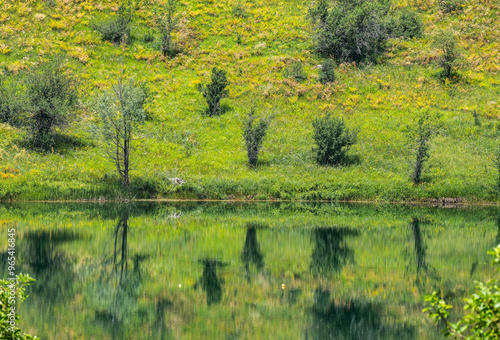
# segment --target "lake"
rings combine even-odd
[[[24,203],[0,205],[0,238],[5,240],[0,248],[0,270],[2,277],[7,277],[7,229],[16,228],[16,273],[28,273],[38,281],[26,290],[30,297],[18,307],[22,330],[45,339],[443,339],[437,328],[422,310],[425,306],[424,296],[435,290],[454,306],[452,320],[461,315],[464,304],[462,299],[473,291],[475,280],[486,281],[495,275],[488,252],[500,241],[500,209],[491,207],[430,207],[320,203],[291,203],[131,202],[127,203]]]

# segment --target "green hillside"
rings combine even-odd
[[[179,54],[165,58],[160,51],[154,23],[154,12],[163,13],[166,0],[134,1],[130,44],[104,42],[92,23],[117,14],[117,2],[68,0],[4,1],[0,3],[0,67],[4,83],[16,83],[55,53],[64,55],[64,71],[79,78],[80,105],[66,128],[58,132],[57,145],[48,152],[40,152],[26,143],[26,128],[0,123],[0,199],[27,200],[145,198],[384,200],[391,201],[449,198],[459,198],[465,201],[495,201],[499,198],[496,181],[499,175],[493,163],[500,124],[500,36],[499,3],[494,0],[469,0],[448,14],[437,1],[393,2],[390,11],[405,7],[414,9],[424,24],[423,37],[410,39],[389,39],[385,51],[375,64],[337,63],[334,83],[323,85],[318,80],[318,65],[325,60],[315,52],[314,29],[307,15],[310,3],[296,0],[238,1],[181,1],[177,11],[180,22],[172,37]],[[150,117],[139,132],[132,155],[131,194],[123,189],[113,164],[104,157],[102,143],[89,126],[99,120],[89,107],[92,98],[116,82],[120,75],[145,83],[151,94],[147,109]],[[344,117],[347,125],[358,130],[358,142],[349,150],[356,162],[339,167],[317,166],[313,154],[312,121],[329,112]],[[420,185],[413,185],[410,175],[412,160],[405,137],[406,126],[414,124],[416,115],[427,110],[442,115],[443,128],[431,144],[429,166]],[[242,131],[243,120],[253,106],[259,115],[274,114],[256,169],[248,166]],[[456,32],[463,55],[458,78],[443,82],[438,78],[440,52],[432,43],[433,37],[442,28]],[[211,117],[204,114],[207,105],[196,84],[208,82],[213,66],[227,71],[229,96],[222,100],[223,114]],[[297,60],[302,63],[307,79],[301,82],[285,77],[284,69]],[[182,178],[186,183],[179,186],[168,179]]]

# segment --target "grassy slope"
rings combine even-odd
[[[341,65],[337,70],[338,82],[325,88],[318,83],[316,65],[322,61],[312,53],[311,29],[306,18],[307,8],[301,1],[246,1],[249,18],[235,18],[231,12],[231,1],[183,1],[180,10],[184,19],[175,40],[185,51],[173,59],[163,59],[152,43],[141,40],[151,24],[151,9],[161,5],[162,1],[153,1],[154,6],[138,0],[133,33],[135,42],[123,48],[103,41],[90,25],[95,18],[109,15],[118,8],[113,1],[88,1],[84,2],[58,1],[52,7],[41,1],[20,2],[4,1],[0,3],[0,64],[9,74],[33,67],[52,51],[67,52],[69,69],[82,79],[81,93],[87,96],[111,84],[122,67],[129,76],[148,83],[154,94],[150,109],[154,117],[141,132],[140,148],[135,152],[134,197],[237,198],[367,199],[396,200],[447,197],[461,197],[473,201],[499,199],[494,189],[495,173],[491,162],[500,117],[498,97],[500,80],[498,4],[493,0],[470,0],[461,13],[441,14],[433,1],[414,3],[425,24],[425,37],[414,41],[392,40],[379,65],[360,69],[353,65]],[[101,156],[99,144],[87,129],[92,116],[83,112],[64,134],[74,140],[49,155],[16,146],[24,132],[0,124],[0,199],[82,199],[113,198],[122,196],[112,165]],[[330,110],[343,114],[349,125],[360,129],[359,142],[352,150],[362,159],[359,164],[338,168],[316,166],[312,157],[312,120]],[[425,183],[415,188],[409,181],[409,164],[402,131],[418,112],[429,108],[442,113],[446,129],[435,141]],[[441,84],[436,79],[437,67],[434,62],[438,53],[430,44],[432,33],[441,28],[451,28],[459,31],[467,65],[461,69],[462,80],[454,84]],[[272,109],[277,114],[261,153],[260,164],[256,170],[247,168],[245,149],[241,134],[242,118],[251,105],[256,105],[260,114]],[[220,117],[210,118],[201,114],[206,105],[195,84],[209,79],[210,69],[215,66],[226,69],[231,82],[229,98],[224,103],[231,109]],[[303,60],[309,80],[300,84],[283,79],[282,70],[292,60]],[[167,179],[176,176],[188,181],[181,187],[170,185]],[[482,127],[474,126],[473,109],[478,112]],[[242,46],[236,43],[237,34],[242,36]]]

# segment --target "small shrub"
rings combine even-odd
[[[284,70],[284,76],[287,78],[292,78],[300,82],[307,80],[307,74],[304,72],[302,64],[300,61],[296,61],[288,65]]]
[[[35,148],[39,148],[46,151],[54,146],[54,136],[56,128],[64,128],[69,121],[70,115],[76,106],[78,97],[77,88],[77,82],[75,78],[65,73],[60,59],[57,58],[52,61],[39,65],[38,70],[31,71],[27,76],[26,92],[29,116],[27,123],[29,131],[30,142]]]
[[[255,109],[252,109],[248,114],[246,121],[243,127],[243,136],[246,144],[248,160],[249,165],[253,167],[257,166],[258,159],[258,155],[262,146],[263,141],[266,135],[267,130],[270,123],[271,118],[265,119],[260,119],[257,123],[255,113]]]
[[[323,84],[325,84],[330,83],[335,81],[335,64],[332,59],[328,58],[322,64],[319,73],[319,81]]]
[[[173,47],[172,37],[172,33],[176,30],[179,23],[179,19],[176,15],[176,12],[178,4],[178,0],[168,0],[166,7],[166,14],[163,16],[157,16],[158,28],[160,33],[161,45],[161,50],[164,56],[176,54]]]
[[[98,23],[94,23],[94,29],[98,31],[102,36],[103,40],[106,40],[116,44],[123,43],[130,43],[130,26],[132,19],[132,8],[131,1],[129,0],[128,3],[124,3],[120,4],[118,11],[117,16],[103,21]]]
[[[15,303],[15,299],[19,298],[22,303],[28,296],[25,293],[25,288],[33,283],[35,280],[28,275],[19,274],[16,278],[18,280],[12,281],[0,279],[0,339],[16,339],[20,340],[35,339],[39,339],[38,337],[29,335],[22,333],[22,330],[15,325],[19,323],[19,315]],[[11,306],[16,309],[11,310]],[[10,294],[14,291],[14,295]],[[14,315],[10,314],[14,311]]]
[[[321,165],[338,165],[346,160],[346,155],[350,147],[356,143],[357,139],[357,131],[349,129],[342,118],[333,117],[330,113],[324,117],[318,118],[313,121],[313,138],[317,146],[313,150],[317,162]]]
[[[385,42],[387,37],[386,18],[388,10],[388,6],[375,1],[349,0],[342,0],[329,10],[326,21],[316,25],[316,51],[323,56],[328,57],[333,55],[337,61],[352,61],[359,62],[366,61],[375,62],[377,57],[385,50]]]
[[[423,30],[423,26],[422,22],[418,16],[414,11],[407,9],[397,11],[389,20],[388,25],[388,34],[393,37],[402,37],[406,39],[417,38],[421,36]]]
[[[455,69],[459,64],[461,60],[461,51],[457,43],[456,36],[452,32],[448,31],[440,31],[434,38],[434,45],[442,52],[438,60],[438,64],[442,67],[441,73],[440,71],[439,76],[442,79],[450,79],[458,75]]]
[[[206,85],[198,84],[198,90],[200,91],[207,102],[208,106],[206,113],[209,116],[220,115],[222,111],[220,103],[221,99],[228,96],[228,91],[226,88],[229,84],[226,77],[226,73],[224,70],[220,70],[214,67],[211,72],[211,83]]]
[[[429,158],[429,154],[430,142],[433,136],[437,135],[442,125],[440,121],[440,116],[436,114],[433,115],[427,111],[419,114],[416,120],[416,125],[412,127],[407,127],[407,134],[408,144],[410,151],[413,155],[414,159],[411,176],[413,183],[417,185],[421,183],[425,164]]]
[[[232,12],[233,16],[237,17],[241,17],[244,18],[248,17],[248,13],[245,6],[241,0],[237,0],[239,1],[234,2],[232,6]]]
[[[443,13],[446,13],[444,14],[460,11],[464,5],[465,0],[443,0],[439,2],[439,6]]]

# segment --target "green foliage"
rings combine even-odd
[[[308,16],[312,23],[315,24],[319,23],[321,25],[325,25],[327,21],[328,15],[328,7],[327,0],[318,0],[315,6],[311,7],[308,12]]]
[[[290,64],[284,69],[284,76],[287,78],[292,78],[297,81],[302,82],[306,80],[307,80],[307,75],[304,70],[303,67],[302,62],[298,61],[295,61]]]
[[[420,184],[422,180],[422,174],[424,170],[424,166],[430,156],[429,151],[431,138],[440,132],[439,131],[442,125],[440,121],[440,116],[437,114],[432,114],[428,111],[426,111],[421,113],[417,116],[415,125],[407,127],[406,135],[410,151],[414,160],[412,174],[412,180],[414,184]]]
[[[357,62],[368,61],[375,62],[377,57],[384,51],[387,34],[385,21],[388,9],[387,6],[376,1],[370,0],[342,0],[329,10],[326,22],[317,25],[316,30],[316,49],[319,54],[326,57],[333,55],[337,61],[353,61]],[[323,11],[321,17],[325,16]]]
[[[128,3],[122,2],[119,7],[118,12],[116,16],[103,21],[99,22],[93,24],[95,30],[97,30],[101,34],[103,39],[117,44],[122,43],[130,43],[130,25],[132,21],[132,8],[131,1],[129,0]]]
[[[160,33],[161,46],[161,50],[164,56],[171,55],[175,53],[173,44],[172,39],[172,34],[177,28],[180,19],[176,16],[176,12],[178,4],[178,0],[168,0],[166,7],[166,13],[162,16],[157,16],[157,21],[158,29]]]
[[[128,187],[130,183],[131,157],[131,153],[133,149],[134,136],[137,132],[138,128],[143,124],[146,118],[146,114],[144,110],[144,104],[147,98],[140,86],[136,85],[134,81],[129,81],[124,84],[120,79],[117,84],[113,86],[112,91],[108,91],[102,94],[94,104],[94,109],[102,121],[102,125],[97,128],[102,137],[105,145],[105,154],[108,159],[113,162],[125,186]]]
[[[7,123],[13,125],[17,125],[19,119],[18,115],[21,110],[22,106],[19,93],[18,93],[17,89],[12,82],[7,83],[5,78],[0,79],[0,123]]]
[[[434,46],[440,50],[441,54],[438,60],[438,64],[443,68],[438,76],[442,79],[450,79],[458,75],[454,69],[458,66],[461,60],[461,51],[458,45],[456,37],[452,32],[448,31],[440,31],[434,38]]]
[[[452,336],[465,339],[473,340],[496,339],[500,339],[500,330],[499,326],[500,314],[500,291],[498,279],[492,279],[485,284],[481,282],[476,282],[476,292],[470,297],[465,299],[466,306],[463,309],[471,311],[456,323],[451,323],[448,319],[449,314],[448,310],[453,307],[447,304],[444,300],[439,298],[437,292],[434,292],[430,295],[426,295],[425,301],[429,303],[430,306],[424,309],[423,312],[429,313],[429,318],[433,319],[437,323],[439,322],[444,325],[442,332],[445,336]],[[494,256],[492,263],[493,267],[500,265],[500,244],[492,251],[487,253]],[[500,271],[500,267],[496,269]]]
[[[443,13],[451,13],[456,12],[461,10],[464,5],[465,1],[463,0],[442,0],[439,2],[439,6]]]
[[[78,100],[77,85],[77,80],[63,69],[62,61],[56,58],[52,61],[40,64],[37,69],[29,72],[26,78],[26,88],[27,106],[26,110],[30,113],[26,123],[29,129],[29,142],[35,147],[47,151],[54,146],[55,142],[54,137],[56,127],[61,129],[65,127],[69,121],[70,114],[74,112]]]
[[[417,38],[422,35],[423,27],[422,21],[421,21],[416,12],[405,8],[406,9],[399,10],[389,18],[388,25],[388,34],[393,37],[402,37],[406,39]]]
[[[335,64],[332,59],[328,58],[329,59],[325,59],[321,66],[319,73],[319,79],[320,83],[324,84],[334,82],[335,80]]]
[[[237,0],[237,1],[233,3],[232,8],[232,12],[233,16],[238,17],[245,18],[249,16],[246,8],[244,4],[241,0]]]
[[[498,191],[500,191],[500,145],[497,149],[493,160],[495,168],[497,171],[496,186]]]
[[[260,150],[268,128],[271,118],[263,119],[261,118],[257,123],[257,119],[255,115],[255,110],[256,109],[252,108],[248,115],[245,123],[243,127],[243,137],[245,141],[247,150],[248,162],[250,166],[255,167],[258,162],[258,155]]]
[[[357,140],[357,131],[349,129],[345,124],[344,119],[335,117],[330,114],[313,120],[313,129],[314,127],[313,138],[317,147],[313,149],[317,162],[321,165],[338,165],[346,160],[346,155],[349,149]]]
[[[18,340],[39,339],[38,337],[25,334],[22,331],[17,325],[19,322],[18,306],[15,302],[17,297],[22,303],[28,297],[25,293],[26,287],[32,284],[35,280],[28,275],[19,274],[16,278],[16,281],[0,279],[0,339],[14,339]],[[14,291],[14,295],[10,294]]]
[[[223,112],[220,103],[221,99],[228,96],[228,91],[226,88],[229,84],[226,77],[226,71],[218,69],[214,67],[211,72],[211,83],[206,85],[198,84],[198,90],[200,91],[207,102],[208,106],[206,113],[209,116],[214,116],[219,115]]]

